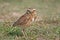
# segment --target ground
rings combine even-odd
[[[60,10],[59,12],[60,8],[60,0],[0,0],[0,40],[60,40]],[[31,8],[29,7],[34,8],[37,10],[37,16],[40,17],[36,19],[39,21],[33,23],[30,27],[25,28],[24,33],[23,35],[22,30],[22,28],[17,26],[15,27],[12,26],[12,25],[19,17],[25,13],[27,8]]]

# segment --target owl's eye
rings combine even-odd
[[[31,13],[31,11],[29,10],[27,10],[27,13]]]

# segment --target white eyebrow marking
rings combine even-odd
[[[35,10],[37,9],[32,9]]]

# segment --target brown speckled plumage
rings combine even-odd
[[[17,25],[26,26],[31,25],[31,24],[36,18],[36,9],[28,8],[25,14],[20,17],[13,25],[14,26],[19,26]]]

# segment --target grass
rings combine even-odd
[[[60,31],[60,26],[56,25],[52,25],[48,24],[50,25],[43,25],[41,26],[33,25],[30,27],[25,28],[24,33],[23,35],[22,28],[20,27],[15,27],[9,26],[9,27],[2,25],[4,26],[0,26],[0,39],[3,40],[19,40],[17,39],[26,40],[36,40],[40,37],[42,37],[42,40],[44,39],[47,40],[52,40],[59,39]],[[16,36],[17,36],[17,37],[16,38]]]
[[[59,40],[60,38],[60,10],[59,12],[60,8],[60,0],[0,0],[0,40]],[[24,33],[22,32],[22,28],[17,26],[15,27],[11,26],[16,20],[17,19],[22,15],[24,14],[27,8],[29,8],[30,7],[35,8],[37,10],[37,14],[39,18],[37,19],[38,21],[33,23],[31,26],[24,29]]]

